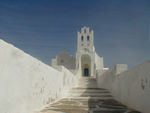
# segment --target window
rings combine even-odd
[[[82,36],[81,36],[81,40],[82,42],[84,37]]]
[[[89,35],[88,37],[87,35],[87,41],[91,40],[90,39]]]

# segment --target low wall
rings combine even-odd
[[[108,89],[111,92],[115,99],[128,106],[132,108],[140,111],[144,113],[150,113],[150,61],[149,61],[137,66],[131,69],[127,70],[125,65],[120,68],[120,65],[116,65],[116,66],[110,69],[102,74],[98,75],[98,86],[104,88]]]
[[[48,104],[57,100],[64,96],[65,92],[65,89],[69,89],[70,88],[76,84],[76,77],[69,71],[65,68],[63,67],[62,66],[60,71],[57,70],[45,64],[29,55],[9,44],[1,40],[0,41],[0,93],[0,113],[32,113],[35,111],[37,111]]]

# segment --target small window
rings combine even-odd
[[[81,40],[82,42],[84,37],[82,36],[81,36]]]
[[[87,41],[91,40],[90,39],[89,35],[88,37],[87,35]]]

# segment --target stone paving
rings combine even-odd
[[[133,110],[122,104],[114,100],[112,96],[111,95],[108,90],[94,87],[93,88],[85,87],[80,87],[82,86],[75,88],[71,89],[68,93],[68,97],[66,98],[64,98],[59,101],[55,103],[51,104],[41,111],[41,113],[53,113],[54,111],[57,113],[140,113],[140,112]]]

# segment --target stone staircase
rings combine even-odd
[[[81,88],[97,88],[97,83],[95,78],[87,77],[83,77],[79,79],[78,83],[78,87]]]
[[[64,98],[55,103],[51,104],[47,107],[40,112],[42,113],[140,113],[140,112],[133,110],[129,108],[114,100],[109,91],[105,89],[102,89],[97,87],[97,83],[95,78],[90,78],[86,77],[88,78],[81,78],[79,81],[78,86],[69,90],[67,94],[68,94],[67,98]]]

